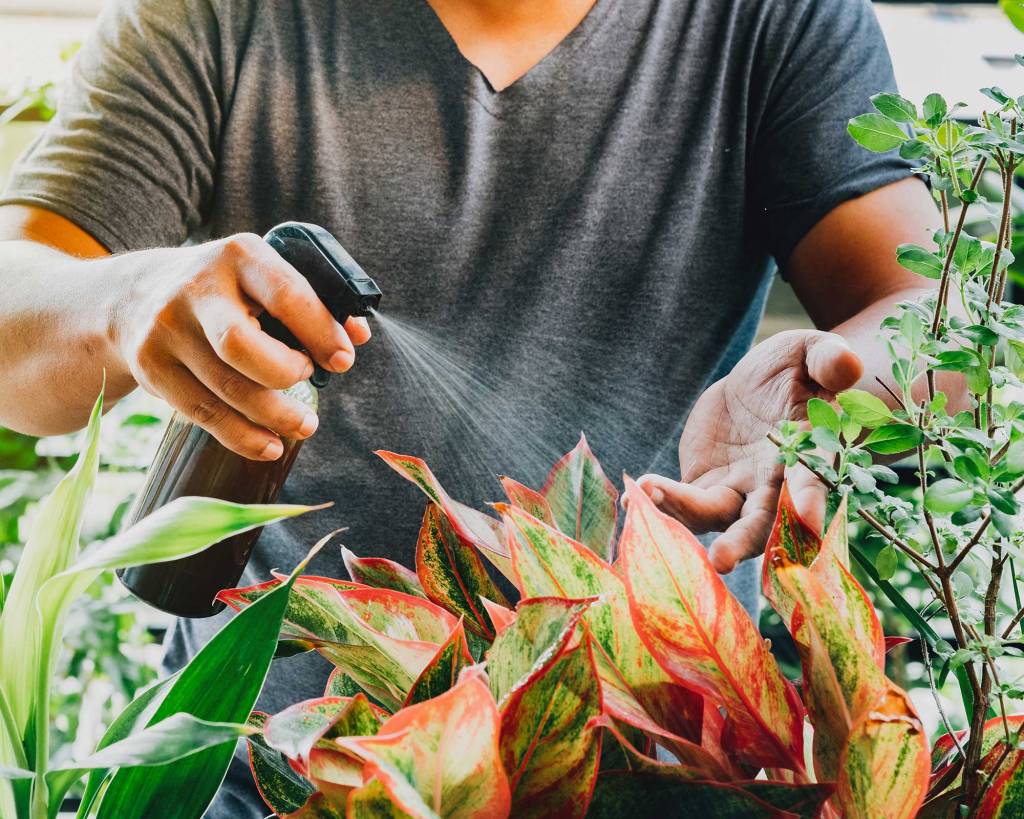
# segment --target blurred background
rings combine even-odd
[[[965,102],[964,119],[976,118],[986,100],[977,89],[1001,85],[1014,94],[1024,91],[1024,73],[1015,64],[1013,53],[1024,52],[1024,36],[1007,21],[994,0],[964,3],[879,2],[874,4],[892,54],[900,92],[915,102],[938,90],[949,100]],[[110,578],[99,581],[68,623],[68,650],[64,655],[63,682],[56,695],[53,746],[64,757],[91,749],[112,713],[118,713],[137,688],[155,678],[160,639],[167,624],[161,615],[137,605]],[[0,188],[14,161],[54,113],[60,84],[80,42],[88,36],[103,0],[0,0]],[[156,446],[167,413],[162,403],[138,393],[116,407],[105,419],[102,472],[84,536],[86,542],[106,537],[117,528]],[[15,566],[38,499],[55,484],[77,450],[75,436],[37,440],[0,428],[0,572],[9,576]],[[918,643],[908,643],[889,654],[890,676],[910,692],[933,733],[938,727],[937,711],[927,685]],[[812,326],[786,283],[776,279],[761,327],[762,337],[790,328]],[[796,654],[775,615],[766,611],[761,627],[790,676],[798,676]],[[882,613],[887,635],[913,634],[905,620],[866,582]],[[909,571],[901,570],[891,580],[915,602],[924,602]],[[1024,192],[1017,190],[1014,204],[1019,233],[1024,233]],[[936,54],[936,43],[955,42],[959,45]],[[957,696],[948,683],[941,691],[952,699]],[[945,637],[948,630],[943,622],[934,625]],[[1024,247],[1014,247],[1018,259],[1024,259]],[[1015,270],[1015,281],[1022,281],[1023,268]]]

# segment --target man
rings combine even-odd
[[[782,477],[764,433],[783,418],[802,418],[806,399],[887,376],[874,337],[895,301],[919,295],[926,283],[895,265],[894,249],[901,242],[926,243],[938,221],[928,192],[898,157],[869,155],[848,140],[844,123],[894,82],[884,44],[867,0],[352,0],[258,3],[253,0],[121,0],[110,5],[80,57],[56,118],[18,166],[0,207],[0,423],[41,435],[81,427],[105,373],[112,402],[141,384],[248,458],[276,458],[281,436],[310,437],[285,491],[287,501],[337,501],[333,510],[267,530],[249,569],[251,582],[292,565],[319,535],[342,524],[354,549],[410,561],[424,500],[369,455],[378,446],[424,455],[456,497],[478,505],[499,493],[474,470],[481,437],[510,438],[436,411],[431,392],[453,373],[405,372],[399,344],[368,343],[365,321],[336,325],[300,277],[255,236],[288,218],[319,223],[333,232],[382,286],[384,315],[406,319],[449,354],[489,375],[489,388],[463,403],[492,423],[501,417],[538,436],[523,451],[574,445],[566,431],[584,429],[612,477],[651,471],[642,483],[661,508],[701,532],[721,531],[710,550],[723,573],[762,550]],[[774,258],[822,331],[784,333],[745,353],[760,314]],[[325,663],[308,656],[276,664],[262,699],[269,711],[321,692]],[[313,361],[337,373],[318,419],[275,391],[309,375]],[[265,813],[244,769],[233,771],[211,816],[257,817]],[[168,663],[181,665],[221,622],[180,622],[170,641]],[[309,356],[286,349],[259,332],[255,316],[267,308],[305,343]],[[544,475],[516,446],[496,453],[493,464],[535,485]],[[797,495],[802,509],[820,522],[821,490],[804,476]],[[729,577],[748,607],[757,607],[752,563]],[[669,451],[688,412],[680,447],[681,483]],[[333,550],[316,567],[324,573],[341,572]]]

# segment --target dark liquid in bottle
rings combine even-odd
[[[282,439],[285,451],[277,461],[253,461],[231,452],[205,431],[175,413],[163,438],[146,483],[131,513],[129,523],[133,523],[180,496],[201,496],[242,503],[271,503],[276,500],[301,446],[301,441]],[[236,586],[262,529],[255,529],[223,540],[206,550],[188,558],[127,569],[118,573],[123,583],[135,596],[159,609],[178,616],[196,618],[212,616],[223,610],[224,604],[213,600],[219,591]]]

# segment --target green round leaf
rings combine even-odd
[[[914,122],[917,118],[916,106],[910,101],[895,93],[878,93],[871,98],[871,102],[879,113],[897,122],[908,123]]]
[[[882,400],[863,390],[851,389],[837,395],[837,401],[850,418],[860,426],[872,429],[886,423],[892,419],[892,413]]]
[[[942,277],[943,262],[937,255],[920,246],[912,244],[902,244],[897,249],[897,262],[906,269],[930,279],[938,279]]]
[[[848,129],[849,134],[861,145],[871,151],[881,153],[890,151],[898,147],[909,139],[907,133],[896,123],[881,114],[864,114],[853,119],[849,122]]]
[[[923,104],[923,109],[924,117],[929,126],[933,128],[937,127],[945,117],[948,111],[948,106],[944,98],[940,94],[934,93],[927,96]]]
[[[934,482],[927,490],[924,500],[925,507],[932,513],[946,515],[959,511],[969,504],[974,494],[973,489],[962,481],[952,478],[947,478]]]
[[[830,430],[837,435],[840,433],[841,426],[838,414],[832,405],[825,401],[819,398],[811,398],[807,404],[807,411],[808,419],[813,427],[822,427]]]
[[[894,547],[890,545],[886,545],[879,552],[875,560],[875,567],[880,579],[885,581],[892,578],[898,566],[898,555]]]
[[[917,426],[901,423],[896,423],[876,428],[863,443],[869,449],[880,454],[898,454],[915,448],[923,439],[921,431]]]

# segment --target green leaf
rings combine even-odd
[[[944,98],[940,94],[934,93],[926,97],[923,104],[923,111],[924,117],[929,127],[936,128],[942,121],[945,117],[948,111],[948,106]]]
[[[864,494],[868,494],[874,491],[876,487],[876,479],[867,469],[853,464],[848,464],[847,468],[847,472],[857,491]]]
[[[1019,30],[1024,32],[1024,0],[1000,0],[1000,6],[1012,24]]]
[[[54,783],[74,782],[86,771],[95,769],[106,770],[115,767],[151,766],[174,762],[206,749],[230,742],[233,749],[236,739],[255,733],[256,729],[244,724],[213,722],[198,719],[188,714],[180,713],[171,716],[154,725],[110,745],[85,758],[53,770],[48,775]]]
[[[895,549],[892,545],[885,545],[879,552],[875,560],[875,565],[879,578],[883,580],[889,580],[893,577],[898,566],[898,555]]]
[[[942,277],[943,262],[936,254],[920,246],[913,244],[901,244],[897,249],[897,262],[906,269],[930,279],[938,279]]]
[[[878,112],[892,120],[903,123],[911,123],[917,120],[917,110],[914,104],[898,94],[892,93],[880,93],[871,97],[871,101]]]
[[[864,446],[873,451],[880,454],[898,454],[914,448],[923,440],[922,432],[917,426],[901,423],[895,423],[875,429],[864,442]]]
[[[908,136],[899,125],[881,114],[865,114],[854,118],[848,123],[848,132],[858,143],[872,152],[883,153],[895,149],[908,140]]]
[[[296,568],[286,581],[235,616],[203,647],[180,673],[150,722],[154,725],[169,716],[182,712],[213,722],[242,722],[247,719],[261,689],[275,650],[289,595],[296,578],[326,541],[320,541]],[[142,819],[159,815],[163,819],[192,819],[203,814],[219,788],[232,757],[233,746],[219,746],[196,754],[172,764],[145,769],[123,768],[116,773],[102,797],[98,814],[99,819]]]
[[[102,393],[94,405],[80,455],[75,465],[40,505],[13,579],[0,620],[0,657],[19,659],[0,663],[0,686],[4,691],[19,731],[24,732],[37,706],[35,676],[44,661],[41,648],[42,636],[36,608],[37,595],[46,582],[69,567],[77,555],[84,507],[94,482],[99,462],[98,450],[103,398]],[[45,625],[50,629],[60,628],[62,624],[52,621]],[[10,762],[0,756],[0,762]]]
[[[914,160],[922,158],[929,153],[929,147],[926,143],[916,139],[912,139],[907,141],[900,145],[899,154],[902,158],[909,160]]]
[[[891,412],[884,402],[872,394],[862,390],[850,389],[837,395],[837,401],[850,418],[862,427],[874,429],[893,419]]]
[[[925,506],[930,512],[941,515],[949,515],[967,506],[973,497],[974,493],[973,489],[961,481],[953,478],[947,478],[932,483],[927,489],[924,500]]]
[[[808,419],[813,427],[819,427],[828,429],[837,435],[841,432],[840,420],[837,412],[831,404],[819,398],[810,398],[807,404],[807,413]]]
[[[994,487],[988,490],[987,496],[993,508],[1006,515],[1016,515],[1018,511],[1018,505],[1011,490]]]

